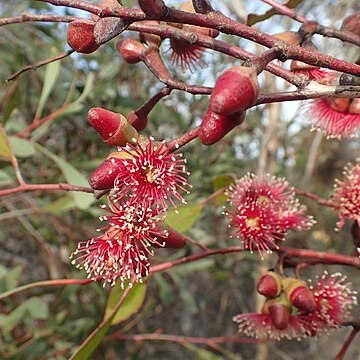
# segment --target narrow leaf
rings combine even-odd
[[[27,140],[15,137],[16,136],[9,136],[9,140],[12,148],[16,157],[25,158],[33,156],[36,152],[36,151],[33,145]]]
[[[123,304],[114,317],[111,324],[112,325],[118,324],[126,320],[135,313],[139,310],[144,301],[146,293],[146,285],[142,283],[136,283],[131,290],[127,296]],[[121,288],[121,284],[117,284],[111,291],[108,300],[107,306],[105,312],[105,319],[111,313],[125,290]]]
[[[200,216],[202,212],[204,205],[200,203],[198,204],[186,205],[178,207],[178,213],[173,209],[168,212],[165,222],[174,229],[179,232],[185,232],[191,228],[196,221]]]
[[[54,87],[60,71],[60,67],[61,63],[60,61],[56,61],[49,63],[46,67],[46,68],[43,86],[41,94],[36,113],[35,118],[38,119],[40,118],[44,107],[52,90]]]
[[[4,129],[1,125],[0,127],[0,160],[11,161],[11,156],[12,154],[8,138]]]
[[[261,22],[277,14],[281,14],[277,9],[271,8],[263,14],[258,15],[256,14],[249,14],[247,20],[247,26],[251,26],[259,22]],[[288,2],[283,4],[285,6],[291,9],[295,8],[296,6],[300,4],[303,0],[289,0]]]
[[[123,296],[127,296],[132,289],[128,287],[124,291],[123,295],[113,309],[108,315],[87,338],[71,357],[70,360],[85,360],[89,358],[99,345],[109,329],[116,314],[123,304],[122,300]]]
[[[214,179],[213,184],[214,191],[227,187],[235,182],[235,178],[231,175],[223,174],[218,176]],[[227,200],[227,196],[223,193],[216,197],[214,201],[215,205],[219,206],[223,205],[226,201]]]
[[[73,185],[84,186],[89,186],[86,178],[75,168],[69,163],[63,159],[54,154],[50,152],[46,149],[38,144],[34,147],[41,152],[46,156],[55,162],[60,169],[65,178],[67,182]],[[71,192],[71,196],[72,195],[78,208],[85,210],[92,204],[95,200],[92,194],[85,193],[79,192]]]

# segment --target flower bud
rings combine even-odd
[[[298,32],[288,31],[284,31],[286,32],[276,33],[278,34],[273,34],[273,36],[281,40],[293,45],[298,45],[301,43],[302,39],[302,38]]]
[[[147,125],[148,121],[148,117],[138,113],[134,111],[130,111],[126,116],[126,118],[131,125],[139,132],[145,129]]]
[[[244,67],[238,66],[227,69],[223,72],[217,80],[211,95],[209,105],[210,109],[220,115],[227,115],[241,112],[249,108],[255,103],[259,93],[259,85],[258,85],[256,69],[253,67]]]
[[[258,293],[264,296],[269,299],[275,298],[276,297],[280,295],[281,291],[281,277],[278,273],[271,271],[269,271],[260,278],[257,284],[257,289]]]
[[[109,145],[116,146],[126,146],[128,142],[133,142],[133,138],[138,139],[138,134],[136,130],[133,126],[129,124],[125,117],[120,114],[105,109],[99,108],[91,108],[88,113],[88,120],[89,122],[99,134],[105,143]]]
[[[139,62],[141,61],[141,57],[145,49],[143,45],[138,41],[134,39],[127,38],[119,41],[116,46],[118,51],[121,56],[126,62],[130,64],[134,64]]]
[[[69,23],[67,33],[67,41],[69,46],[74,50],[80,53],[88,54],[94,52],[100,45],[95,42],[94,32],[95,22],[88,20],[83,19],[81,20],[76,20]]]
[[[314,295],[305,282],[294,278],[284,278],[282,282],[285,292],[287,298],[291,303],[293,305],[297,308],[307,313],[315,311],[317,306],[315,300]]]
[[[282,330],[286,329],[291,317],[291,305],[283,294],[275,299],[267,300],[269,313],[274,325],[278,330]]]
[[[108,158],[97,168],[92,173],[89,178],[89,183],[92,189],[97,190],[105,190],[110,189],[114,187],[114,182],[116,178],[120,171],[121,160],[117,158]]]
[[[341,28],[341,30],[346,30],[351,32],[359,36],[360,36],[360,11],[358,11],[350,15],[344,19]]]
[[[165,16],[167,12],[167,7],[163,1],[161,0],[138,0],[139,5],[143,12],[148,16],[155,19],[159,19]]]
[[[216,113],[209,108],[205,114],[199,129],[198,137],[201,142],[206,145],[212,145],[220,140],[235,127],[243,122],[246,114],[245,111],[238,113],[227,115],[220,115]]]
[[[348,98],[328,98],[326,100],[330,107],[336,111],[345,113],[349,112],[350,103],[350,99]]]
[[[352,99],[352,100],[348,110],[349,113],[354,114],[360,115],[360,98],[356,98]]]
[[[157,235],[157,242],[161,244],[162,246],[160,247],[178,249],[184,247],[185,245],[185,240],[184,236],[174,230],[173,228],[169,227],[161,226],[160,229],[161,229],[168,235],[161,236]],[[156,246],[156,244],[153,245]]]

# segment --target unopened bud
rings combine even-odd
[[[350,103],[350,99],[348,98],[328,98],[326,100],[330,107],[336,111],[345,113],[349,112]]]
[[[236,66],[238,67],[233,67],[226,70],[222,73],[216,82],[210,98],[209,107],[210,109],[218,114],[227,115],[241,112],[249,108],[256,102],[259,92],[259,85],[258,85],[256,69],[253,67],[246,67]]]
[[[278,273],[271,271],[269,271],[260,278],[257,284],[257,289],[258,293],[264,296],[269,299],[275,298],[276,297],[280,295],[281,291],[281,277]]]
[[[116,46],[118,51],[121,56],[127,63],[132,64],[137,63],[141,61],[141,57],[144,51],[145,50],[143,45],[138,41],[134,39],[127,38],[119,41]]]
[[[227,115],[220,115],[215,112],[209,108],[205,114],[199,129],[198,137],[201,142],[206,145],[212,145],[220,140],[235,127],[243,122],[245,118],[245,111],[238,113]]]
[[[352,98],[351,104],[350,104],[348,112],[352,114],[355,114],[360,115],[360,98],[354,98],[353,100]]]
[[[269,312],[269,314],[272,320],[274,325],[277,329],[282,330],[286,329],[290,320],[291,314],[291,304],[289,303],[284,295],[282,295],[278,297],[267,301]]]
[[[165,226],[161,226],[161,229],[165,231],[167,235],[168,236],[163,236],[157,235],[157,242],[161,244],[162,246],[160,247],[168,248],[172,248],[177,249],[181,248],[185,246],[185,239],[183,235],[175,231],[173,228]],[[155,243],[154,246],[156,246]]]
[[[165,4],[162,0],[138,0],[139,4],[140,7],[145,14],[151,18],[155,19],[159,19],[165,16],[168,10],[167,6]]]
[[[293,305],[297,308],[307,313],[315,311],[317,306],[313,292],[310,290],[305,282],[294,278],[286,278],[282,280],[282,281],[286,296],[291,303]]]
[[[114,183],[117,176],[121,170],[121,160],[117,158],[109,158],[104,161],[98,168],[93,171],[89,178],[89,183],[92,189],[97,190],[105,190],[110,189],[114,187]]]
[[[69,46],[74,50],[80,53],[88,54],[94,52],[100,45],[95,42],[94,32],[95,22],[89,20],[83,19],[81,20],[76,20],[69,23],[67,31],[67,41]]]
[[[89,122],[99,134],[105,143],[112,146],[125,146],[129,143],[131,143],[138,138],[138,133],[134,127],[129,124],[129,123],[123,115],[104,109],[100,108],[91,108],[88,113],[88,120]]]

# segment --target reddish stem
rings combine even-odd
[[[353,328],[349,336],[346,340],[341,349],[337,355],[334,360],[340,360],[344,359],[344,357],[351,344],[360,330],[360,328]]]
[[[66,183],[59,183],[57,184],[22,184],[16,187],[7,189],[0,190],[0,197],[3,196],[11,195],[16,193],[32,191],[56,191],[60,190],[69,191],[75,191],[89,193],[93,193],[94,191],[93,189],[86,187],[68,184]]]
[[[224,343],[245,343],[249,344],[254,343],[261,343],[269,341],[265,339],[259,339],[243,338],[239,336],[227,336],[204,338],[206,337],[190,337],[174,335],[166,334],[161,334],[157,332],[149,334],[135,334],[125,335],[118,331],[109,336],[105,337],[105,340],[118,340],[129,341],[127,340],[138,341],[150,340],[161,341],[166,341],[175,342],[181,344],[191,343],[196,344],[202,344],[209,345]]]
[[[336,209],[340,208],[339,207],[339,205],[334,202],[330,200],[325,199],[311,192],[302,190],[297,188],[294,188],[294,189],[297,194],[305,196],[317,202],[321,205],[332,207]]]

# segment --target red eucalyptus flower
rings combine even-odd
[[[339,215],[340,219],[337,224],[337,228],[340,229],[344,226],[345,220],[347,217],[355,221],[360,225],[360,162],[351,167],[346,167],[344,173],[344,177],[345,177],[343,181],[337,180],[335,184],[334,189],[333,199],[339,207]]]
[[[318,98],[320,99],[314,99],[308,102],[305,108],[309,119],[313,124],[314,128],[321,129],[329,138],[354,137],[360,126],[360,114],[350,112],[350,99],[338,99],[337,103],[334,99]]]
[[[108,210],[111,215],[99,217],[101,221],[107,221],[107,225],[98,230],[105,230],[104,234],[86,241],[79,243],[71,258],[75,257],[72,263],[77,263],[77,268],[84,268],[90,279],[104,281],[104,285],[109,282],[112,287],[119,280],[123,287],[126,280],[132,280],[141,281],[143,277],[148,275],[149,271],[149,256],[153,255],[153,251],[149,249],[151,245],[164,246],[164,242],[157,239],[167,237],[167,231],[159,231],[157,225],[161,219],[154,217],[154,212],[150,209],[145,210],[140,206],[130,203],[126,203],[122,205],[116,204],[111,204],[111,210]]]
[[[300,340],[302,338],[307,337],[306,329],[301,318],[295,315],[291,315],[286,328],[281,330],[275,326],[270,314],[254,313],[246,313],[244,314],[239,314],[233,317],[233,321],[238,322],[238,330],[241,334],[258,339],[267,339],[280,340],[284,338],[289,339],[296,339]]]
[[[173,154],[169,154],[165,142],[155,142],[153,138],[149,138],[145,143],[136,142],[136,146],[130,145],[131,150],[120,149],[130,155],[130,158],[120,158],[121,163],[119,167],[119,172],[114,184],[115,189],[112,195],[112,201],[122,201],[129,196],[132,202],[140,205],[143,209],[147,209],[155,207],[157,213],[167,209],[169,203],[176,208],[175,198],[185,204],[187,203],[179,191],[190,192],[186,188],[191,187],[186,178],[189,174],[186,170],[185,166],[186,160],[182,158],[182,153]]]
[[[235,229],[235,235],[242,240],[245,248],[251,251],[258,250],[261,255],[261,251],[271,252],[270,246],[277,246],[277,242],[283,240],[288,230],[295,230],[299,231],[307,229],[313,225],[314,221],[311,217],[303,215],[307,209],[296,201],[294,191],[288,185],[284,179],[278,179],[269,176],[258,178],[253,174],[248,174],[236,181],[235,185],[230,186],[228,193],[230,199],[230,203],[236,210],[225,213],[230,217],[231,224],[228,226]]]
[[[317,307],[315,311],[306,315],[301,315],[306,326],[310,334],[313,335],[336,328],[340,327],[343,322],[349,320],[352,306],[357,304],[356,291],[351,290],[351,283],[347,282],[347,278],[340,273],[336,273],[330,275],[325,271],[321,277],[317,277],[314,285],[309,287],[313,292]]]

